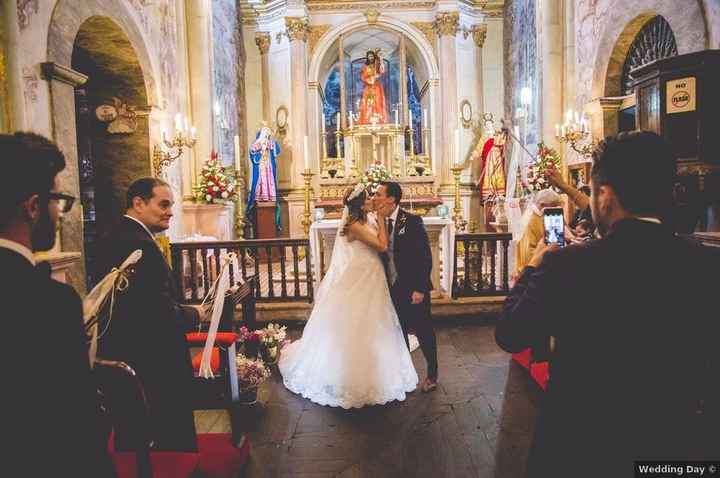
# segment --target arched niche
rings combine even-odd
[[[75,89],[87,82],[88,76],[72,68],[75,42],[84,25],[89,19],[98,17],[110,19],[115,31],[119,31],[131,46],[142,74],[142,86],[146,100],[144,106],[159,104],[160,98],[155,66],[133,12],[126,3],[113,0],[85,0],[81,2],[70,0],[59,0],[55,6],[50,20],[47,41],[47,61],[42,65],[43,77],[49,83],[52,136],[66,157],[66,167],[59,177],[60,187],[65,191],[80,198],[80,185],[76,120]],[[81,208],[76,207],[65,217],[62,227],[62,250],[84,252],[84,238]],[[82,294],[86,291],[86,275],[84,263],[76,263],[68,272],[68,282]],[[149,165],[149,147],[145,151],[144,158]]]
[[[620,8],[610,9],[604,23],[604,29],[600,35],[595,57],[591,93],[591,98],[600,102],[600,108],[593,112],[593,136],[601,138],[618,132],[618,111],[628,103],[619,99],[622,94],[621,80],[625,63],[631,47],[638,34],[647,24],[658,16],[662,16],[669,25],[676,41],[678,55],[706,49],[708,45],[708,36],[703,9],[700,0],[688,0],[680,9],[676,0],[638,0],[633,2],[631,8]]]

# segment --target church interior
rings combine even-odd
[[[201,385],[221,397],[193,407],[197,434],[231,434],[243,477],[523,477],[537,416],[552,375],[552,361],[534,358],[530,350],[508,354],[495,343],[494,330],[505,301],[532,253],[522,253],[524,216],[551,181],[557,196],[567,241],[595,240],[587,203],[595,148],[603,138],[638,129],[658,133],[677,157],[674,220],[676,233],[706,248],[720,248],[720,142],[713,114],[720,106],[720,0],[204,0],[4,0],[0,12],[0,134],[29,131],[55,143],[67,160],[56,189],[77,199],[58,221],[54,247],[35,256],[50,263],[54,279],[70,285],[83,300],[103,279],[101,239],[125,213],[127,188],[137,179],[150,176],[166,182],[174,198],[168,229],[154,236],[176,281],[182,305],[213,301],[220,287],[227,291],[218,333],[187,334],[197,380],[212,346],[213,386]],[[347,191],[362,182],[374,193],[382,181],[396,181],[402,188],[401,208],[422,218],[432,261],[428,294],[441,370],[435,393],[410,393],[405,401],[348,410],[317,405],[286,389],[277,366],[284,342],[300,339],[334,261]],[[246,385],[236,355],[261,361],[262,381]],[[533,172],[547,159],[558,173],[552,181]],[[420,378],[428,371],[420,350],[411,355]],[[113,456],[118,476],[123,465]]]

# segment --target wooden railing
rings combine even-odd
[[[455,249],[453,261],[452,297],[495,296],[507,295],[509,288],[508,250],[512,235],[508,233],[479,233],[475,234],[459,234],[455,236]]]
[[[222,256],[229,252],[235,252],[238,262],[230,262],[229,269],[231,286],[252,277],[256,278],[255,287],[256,302],[275,302],[302,301],[313,302],[313,286],[309,239],[263,239],[258,240],[195,242],[177,242],[171,244],[171,251],[173,272],[187,302],[192,303],[200,302],[214,282],[220,269]]]

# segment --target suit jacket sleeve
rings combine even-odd
[[[410,282],[412,291],[420,292],[424,294],[428,294],[431,288],[432,255],[427,234],[421,217],[417,216],[410,216],[408,222],[408,226],[413,228],[410,234],[412,248],[412,252],[409,256],[411,260],[415,261],[416,268]]]
[[[497,344],[504,350],[511,353],[519,352],[527,348],[541,345],[547,342],[549,336],[552,335],[551,310],[560,311],[551,305],[559,298],[558,265],[555,257],[551,254],[547,254],[539,268],[526,267],[520,278],[506,298],[500,318],[496,326],[495,335]]]

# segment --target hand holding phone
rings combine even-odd
[[[544,242],[549,245],[555,244],[561,247],[565,245],[564,228],[564,220],[563,209],[559,207],[549,207],[543,209],[544,237]]]

